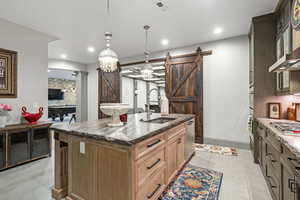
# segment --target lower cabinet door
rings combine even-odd
[[[50,136],[49,129],[47,128],[38,128],[32,130],[32,145],[31,143],[32,148],[31,153],[31,157],[32,159],[50,154]]]
[[[183,134],[181,137],[179,137],[177,144],[177,166],[178,168],[182,166],[183,165],[185,161],[185,156],[184,158],[185,152],[184,154],[185,147],[184,149],[185,138]]]
[[[6,156],[5,143],[5,133],[0,133],[0,169],[4,168],[5,166],[6,157],[4,156]]]
[[[8,155],[9,153],[8,161],[8,165],[10,166],[22,163],[23,162],[30,160],[30,131],[28,130],[21,130],[17,132],[9,132],[8,135]]]
[[[172,179],[175,174],[176,176],[177,168],[177,153],[178,139],[176,138],[168,142],[167,147],[167,156],[166,154],[167,160],[167,182],[168,182]]]
[[[282,170],[282,190],[283,200],[295,200],[296,184],[294,175],[285,167],[283,167]]]

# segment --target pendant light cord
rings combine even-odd
[[[107,0],[107,12],[109,16],[110,14],[110,0]]]
[[[151,26],[146,25],[145,27],[144,25],[145,33],[145,53],[144,51],[145,55],[145,59],[146,57],[145,62],[148,63],[149,62],[149,58],[148,45],[149,38],[147,37],[149,37],[148,32],[148,31],[150,27]]]

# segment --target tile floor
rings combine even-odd
[[[271,198],[258,165],[253,164],[252,157],[250,151],[244,150],[239,150],[240,155],[236,157],[232,156],[226,156],[205,152],[197,152],[195,157],[192,159],[191,164],[198,166],[223,172],[224,174],[219,200],[271,200]],[[53,157],[40,160],[21,166],[1,172],[0,173],[0,200],[51,200],[51,188],[53,184]]]

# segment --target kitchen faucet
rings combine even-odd
[[[152,113],[150,109],[150,96],[153,91],[157,91],[158,94],[159,92],[157,88],[152,88],[147,94],[147,120],[150,120],[150,117]],[[160,100],[159,98],[158,100]]]

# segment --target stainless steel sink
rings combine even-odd
[[[161,124],[171,121],[176,120],[176,118],[171,118],[163,117],[159,117],[161,118],[157,118],[149,120],[145,120],[141,119],[142,122],[152,123],[156,123]]]

